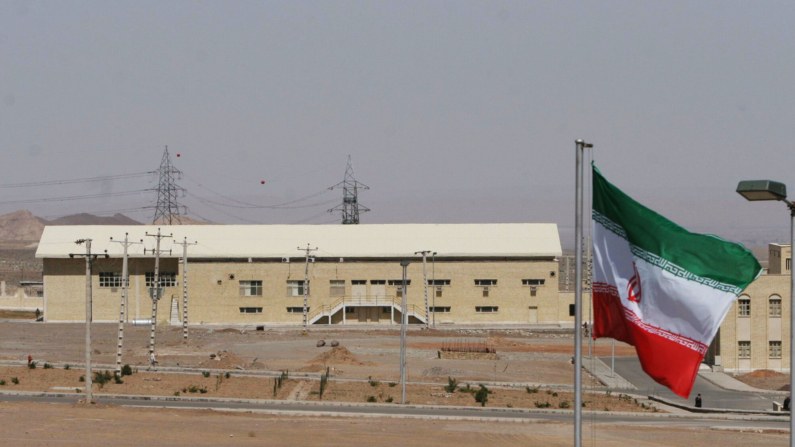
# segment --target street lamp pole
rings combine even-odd
[[[410,263],[409,261],[402,261],[401,264],[403,272],[402,283],[402,294],[401,317],[401,328],[400,373],[400,378],[402,390],[402,404],[405,405],[406,401],[406,376],[405,372],[406,364],[406,337],[407,315],[407,268]]]
[[[775,200],[784,202],[790,210],[791,221],[790,236],[790,248],[791,252],[790,259],[790,369],[790,396],[795,388],[795,346],[795,275],[793,273],[793,258],[792,254],[795,247],[795,204],[786,199],[786,187],[783,183],[767,180],[753,180],[749,181],[741,181],[735,191],[750,201],[770,201]],[[795,447],[795,418],[792,417],[792,411],[790,408],[790,447]]]
[[[432,252],[432,280],[434,287],[432,300],[433,302],[433,306],[434,310],[432,318],[433,318],[433,326],[435,329],[435,316],[436,310],[435,301],[437,286],[435,280],[435,256],[438,252]]]

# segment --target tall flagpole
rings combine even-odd
[[[584,148],[594,147],[579,138],[576,142],[576,164],[575,183],[576,187],[575,208],[575,282],[575,351],[574,355],[575,363],[575,370],[574,435],[574,447],[581,447],[582,443],[582,303],[583,271],[582,267],[583,253],[582,239],[583,233],[583,177],[584,173],[583,162]]]

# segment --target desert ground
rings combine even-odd
[[[339,446],[353,447],[377,445],[404,446],[480,446],[489,445],[512,446],[540,445],[553,446],[571,446],[572,429],[570,424],[540,422],[536,423],[495,423],[460,421],[432,421],[376,418],[372,419],[274,416],[248,413],[229,413],[207,410],[150,409],[76,404],[2,403],[0,407],[0,437],[6,445],[25,446],[99,446],[114,445],[137,446],[167,445],[180,446],[214,446],[218,445]],[[609,424],[584,425],[583,444],[604,447],[625,445],[691,447],[695,439],[708,440],[710,444],[728,446],[766,445],[771,446],[786,445],[788,434],[773,431],[751,432],[669,427],[631,427]]]

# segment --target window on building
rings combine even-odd
[[[475,279],[475,285],[478,286],[496,286],[497,284],[497,280],[495,279]]]
[[[345,309],[345,313],[348,314],[352,314],[356,313],[356,308],[352,307],[346,307]]]
[[[433,280],[428,280],[429,287],[430,286],[450,286],[451,282],[449,279],[445,280],[446,279],[437,279],[435,280],[431,279]]]
[[[769,358],[774,359],[780,359],[782,356],[782,341],[769,341]]]
[[[365,280],[352,280],[351,283],[353,285],[366,285],[367,281]]]
[[[738,300],[739,310],[739,316],[742,317],[748,317],[750,316],[751,308],[751,303],[750,299],[746,298],[742,298]]]
[[[436,286],[435,291],[435,296],[438,298],[442,298],[443,294],[443,288],[440,286]]]
[[[396,297],[401,298],[403,297],[403,287],[401,286],[397,286],[396,291]]]
[[[383,314],[387,314],[391,313],[392,309],[391,307],[382,307],[381,309],[381,313]]]
[[[746,358],[750,359],[751,357],[751,342],[749,341],[739,341],[738,344],[738,354],[739,358],[741,358],[746,359]]]
[[[545,279],[523,279],[521,283],[525,286],[535,286],[544,285],[545,283]]]
[[[476,313],[497,313],[498,311],[498,306],[476,306]]]
[[[576,308],[575,304],[570,304],[569,307],[569,316],[574,317],[576,312]]]
[[[107,287],[114,288],[122,286],[122,278],[120,273],[108,272],[99,272],[99,287]]]
[[[346,289],[345,288],[345,280],[330,280],[330,297],[340,297],[345,296]]]
[[[286,307],[287,313],[294,313],[303,314],[303,307]],[[307,307],[307,314],[310,310],[310,307]]]
[[[241,314],[261,314],[263,308],[261,307],[240,307],[239,309]]]
[[[384,285],[386,284],[386,280],[372,280],[369,282],[373,285]]]
[[[263,289],[261,280],[241,280],[239,288],[239,296],[262,296]]]
[[[159,277],[160,287],[177,287],[176,277],[176,273],[160,272]],[[146,287],[154,287],[154,272],[145,272],[146,283]]]
[[[782,310],[782,303],[781,298],[777,295],[772,295],[769,300],[769,316],[774,317],[780,317]]]
[[[402,279],[398,279],[400,280],[388,280],[388,285],[393,286],[401,286],[403,282]],[[411,280],[407,279],[406,283],[408,284],[406,285],[411,285]]]
[[[287,296],[304,296],[304,280],[287,280]],[[310,291],[309,287],[307,287],[307,295],[309,295]]]
[[[429,310],[434,313],[450,313],[451,307],[447,306],[437,306],[429,308],[431,309]]]
[[[792,270],[791,269],[791,263],[792,259],[791,258],[787,258],[785,262],[785,269],[788,271]]]

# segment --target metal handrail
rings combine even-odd
[[[402,306],[402,300],[396,296],[374,295],[366,295],[368,296],[347,297],[343,297],[329,304],[324,304],[317,306],[313,306],[314,308],[307,316],[307,320],[309,321],[318,316],[331,311],[341,305],[348,304],[359,304],[386,305],[395,306],[399,311]],[[422,317],[424,314],[424,309],[418,305],[412,304],[407,304],[407,313],[412,313]]]

